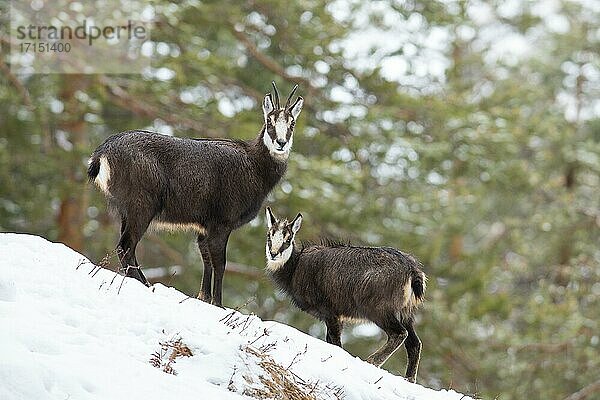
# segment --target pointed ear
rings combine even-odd
[[[267,207],[266,210],[266,217],[268,229],[272,229],[271,228],[277,221],[275,216],[274,216],[270,207]]]
[[[303,99],[302,97],[298,97],[294,104],[290,107],[290,111],[295,121],[296,120],[299,115],[302,109],[303,103]]]
[[[265,96],[262,107],[265,120],[266,122],[267,116],[268,114],[274,110],[274,106],[272,100],[271,94],[270,93]]]
[[[291,224],[292,226],[292,231],[295,235],[298,232],[301,226],[302,220],[302,216],[299,212],[298,214],[292,222]]]

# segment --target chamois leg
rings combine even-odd
[[[120,230],[121,234],[117,247],[117,253],[121,264],[120,273],[126,274],[128,270],[128,265],[135,265],[132,263],[130,264],[132,248],[131,234],[129,230],[127,220],[123,217]]]
[[[209,240],[209,245],[210,255],[212,262],[214,277],[214,283],[212,300],[212,304],[222,308],[222,285],[224,273],[226,265],[226,248],[230,232],[216,236]]]
[[[408,334],[407,338],[404,344],[407,352],[408,359],[408,363],[406,373],[406,379],[410,382],[416,382],[416,378],[421,351],[422,345],[420,340],[415,331],[413,326],[414,322],[412,320],[404,324],[407,330]]]
[[[198,244],[202,258],[203,262],[203,276],[201,289],[198,294],[198,298],[210,304],[212,300],[212,281],[213,269],[211,257],[209,249],[208,244],[204,235],[199,235],[197,239]]]
[[[140,268],[135,255],[136,248],[139,241],[145,232],[149,224],[150,219],[142,223],[132,223],[125,218],[122,218],[121,235],[118,245],[118,252],[122,270],[127,277],[132,277],[138,280],[146,286],[150,286],[150,285]]]
[[[124,274],[127,272],[127,265],[140,266],[135,255],[135,251],[131,249],[131,236],[128,232],[128,223],[126,217],[122,216],[121,218],[120,237],[119,244],[117,248],[120,262],[121,262],[122,266],[120,271]],[[125,267],[123,264],[122,258],[125,258]],[[129,263],[132,258],[133,262]],[[129,257],[126,256],[130,253]],[[126,248],[128,250],[123,250]]]
[[[407,331],[401,323],[396,318],[392,313],[380,321],[374,321],[388,336],[387,342],[378,350],[370,356],[368,357],[367,362],[371,363],[379,367],[384,364],[387,360],[403,343],[407,336]]]
[[[332,317],[325,320],[327,330],[326,335],[326,342],[337,346],[342,347],[341,340],[341,336],[342,324],[339,317]]]
[[[127,229],[127,220],[123,215],[121,218],[120,237],[116,248],[119,259],[121,266],[118,272],[125,274],[127,269],[127,261],[128,259],[127,254],[130,250],[130,236]]]

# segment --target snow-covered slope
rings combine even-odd
[[[100,270],[94,277],[87,273],[94,267],[89,263],[80,265],[84,257],[63,245],[49,242],[39,237],[21,234],[0,234],[0,399],[146,399],[232,399],[249,398],[296,385],[318,399],[465,399],[461,394],[451,391],[436,391],[414,384],[361,361],[342,350],[285,325],[217,308],[186,296],[174,289],[158,284],[148,289],[133,279],[125,279],[120,290],[121,278],[106,270]],[[189,349],[191,356],[178,356],[169,364],[169,356],[173,354],[173,342],[180,338],[183,354]]]

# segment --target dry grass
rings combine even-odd
[[[187,345],[182,341],[181,337],[176,336],[165,342],[159,342],[160,346],[160,349],[152,354],[149,363],[153,366],[160,369],[167,374],[178,375],[173,366],[176,362],[176,359],[182,357],[191,357],[193,354]]]
[[[343,390],[339,387],[324,383],[307,381],[295,374],[290,368],[295,362],[304,352],[299,353],[288,367],[285,367],[274,360],[267,352],[274,347],[268,345],[257,348],[249,345],[245,345],[240,349],[248,355],[256,359],[258,365],[263,372],[258,377],[258,382],[254,376],[242,375],[246,386],[240,393],[256,399],[291,400],[340,400],[344,398]],[[233,375],[228,389],[232,391],[237,391],[233,383]],[[236,372],[234,369],[234,376]]]
[[[340,400],[344,398],[343,389],[326,382],[308,381],[297,375],[291,368],[307,353],[307,348],[295,355],[293,359],[287,367],[276,362],[270,354],[277,346],[277,342],[269,339],[270,331],[265,328],[258,332],[251,328],[256,316],[240,314],[238,308],[230,312],[219,321],[242,336],[251,336],[247,343],[240,347],[241,357],[246,365],[241,368],[235,366],[227,388],[231,391],[257,399],[266,400]],[[260,340],[264,343],[258,346]],[[287,338],[282,341],[287,342]]]
[[[76,270],[79,270],[82,266],[87,265],[91,265],[92,269],[87,273],[93,278],[100,270],[105,269],[114,272],[114,276],[106,288],[107,291],[111,287],[115,280],[118,275],[122,272],[122,279],[118,289],[119,294],[123,285],[126,275],[126,271],[121,271],[121,268],[119,260],[119,249],[115,249],[110,252],[106,254],[103,258],[97,265],[85,259],[80,259],[78,265],[76,266]],[[108,282],[104,281],[99,285],[99,290]],[[113,268],[113,264],[110,260],[117,259],[116,265]]]

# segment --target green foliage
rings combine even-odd
[[[600,323],[600,119],[598,115],[600,80],[598,12],[578,2],[558,1],[554,15],[567,21],[568,30],[557,29],[536,8],[536,2],[519,2],[511,11],[501,2],[334,2],[309,0],[292,2],[152,2],[157,17],[151,39],[165,50],[153,54],[152,67],[173,70],[173,78],[161,80],[157,74],[110,76],[11,75],[5,71],[0,77],[0,230],[38,233],[54,240],[72,240],[64,231],[70,225],[83,234],[82,250],[93,260],[99,260],[117,243],[118,223],[110,217],[101,194],[85,184],[86,156],[109,134],[132,128],[158,129],[181,136],[225,136],[248,139],[257,135],[261,124],[260,102],[274,78],[284,93],[297,81],[307,104],[299,120],[287,176],[267,200],[279,215],[305,214],[301,239],[330,236],[359,243],[396,246],[421,258],[430,279],[418,327],[424,346],[419,381],[432,387],[450,387],[489,399],[563,398],[597,379]],[[263,215],[232,235],[227,259],[251,266],[243,271],[225,273],[225,305],[238,307],[254,296],[244,309],[265,318],[285,322],[322,338],[322,325],[292,309],[263,276],[265,228]],[[149,234],[137,250],[144,267],[181,265],[182,273],[160,279],[194,296],[201,282],[201,262],[191,234]],[[364,359],[383,339],[348,327],[344,340],[348,350]],[[504,38],[518,36],[530,45],[521,55],[497,55]],[[375,28],[388,33],[388,41],[400,43],[397,48],[377,41],[365,55],[359,51]],[[68,199],[75,199],[82,219],[61,220]],[[392,79],[385,60],[401,58],[405,72]],[[401,351],[385,367],[393,371],[404,371],[405,358]],[[437,59],[445,60],[442,76],[427,68]],[[445,31],[441,47],[422,39]]]

